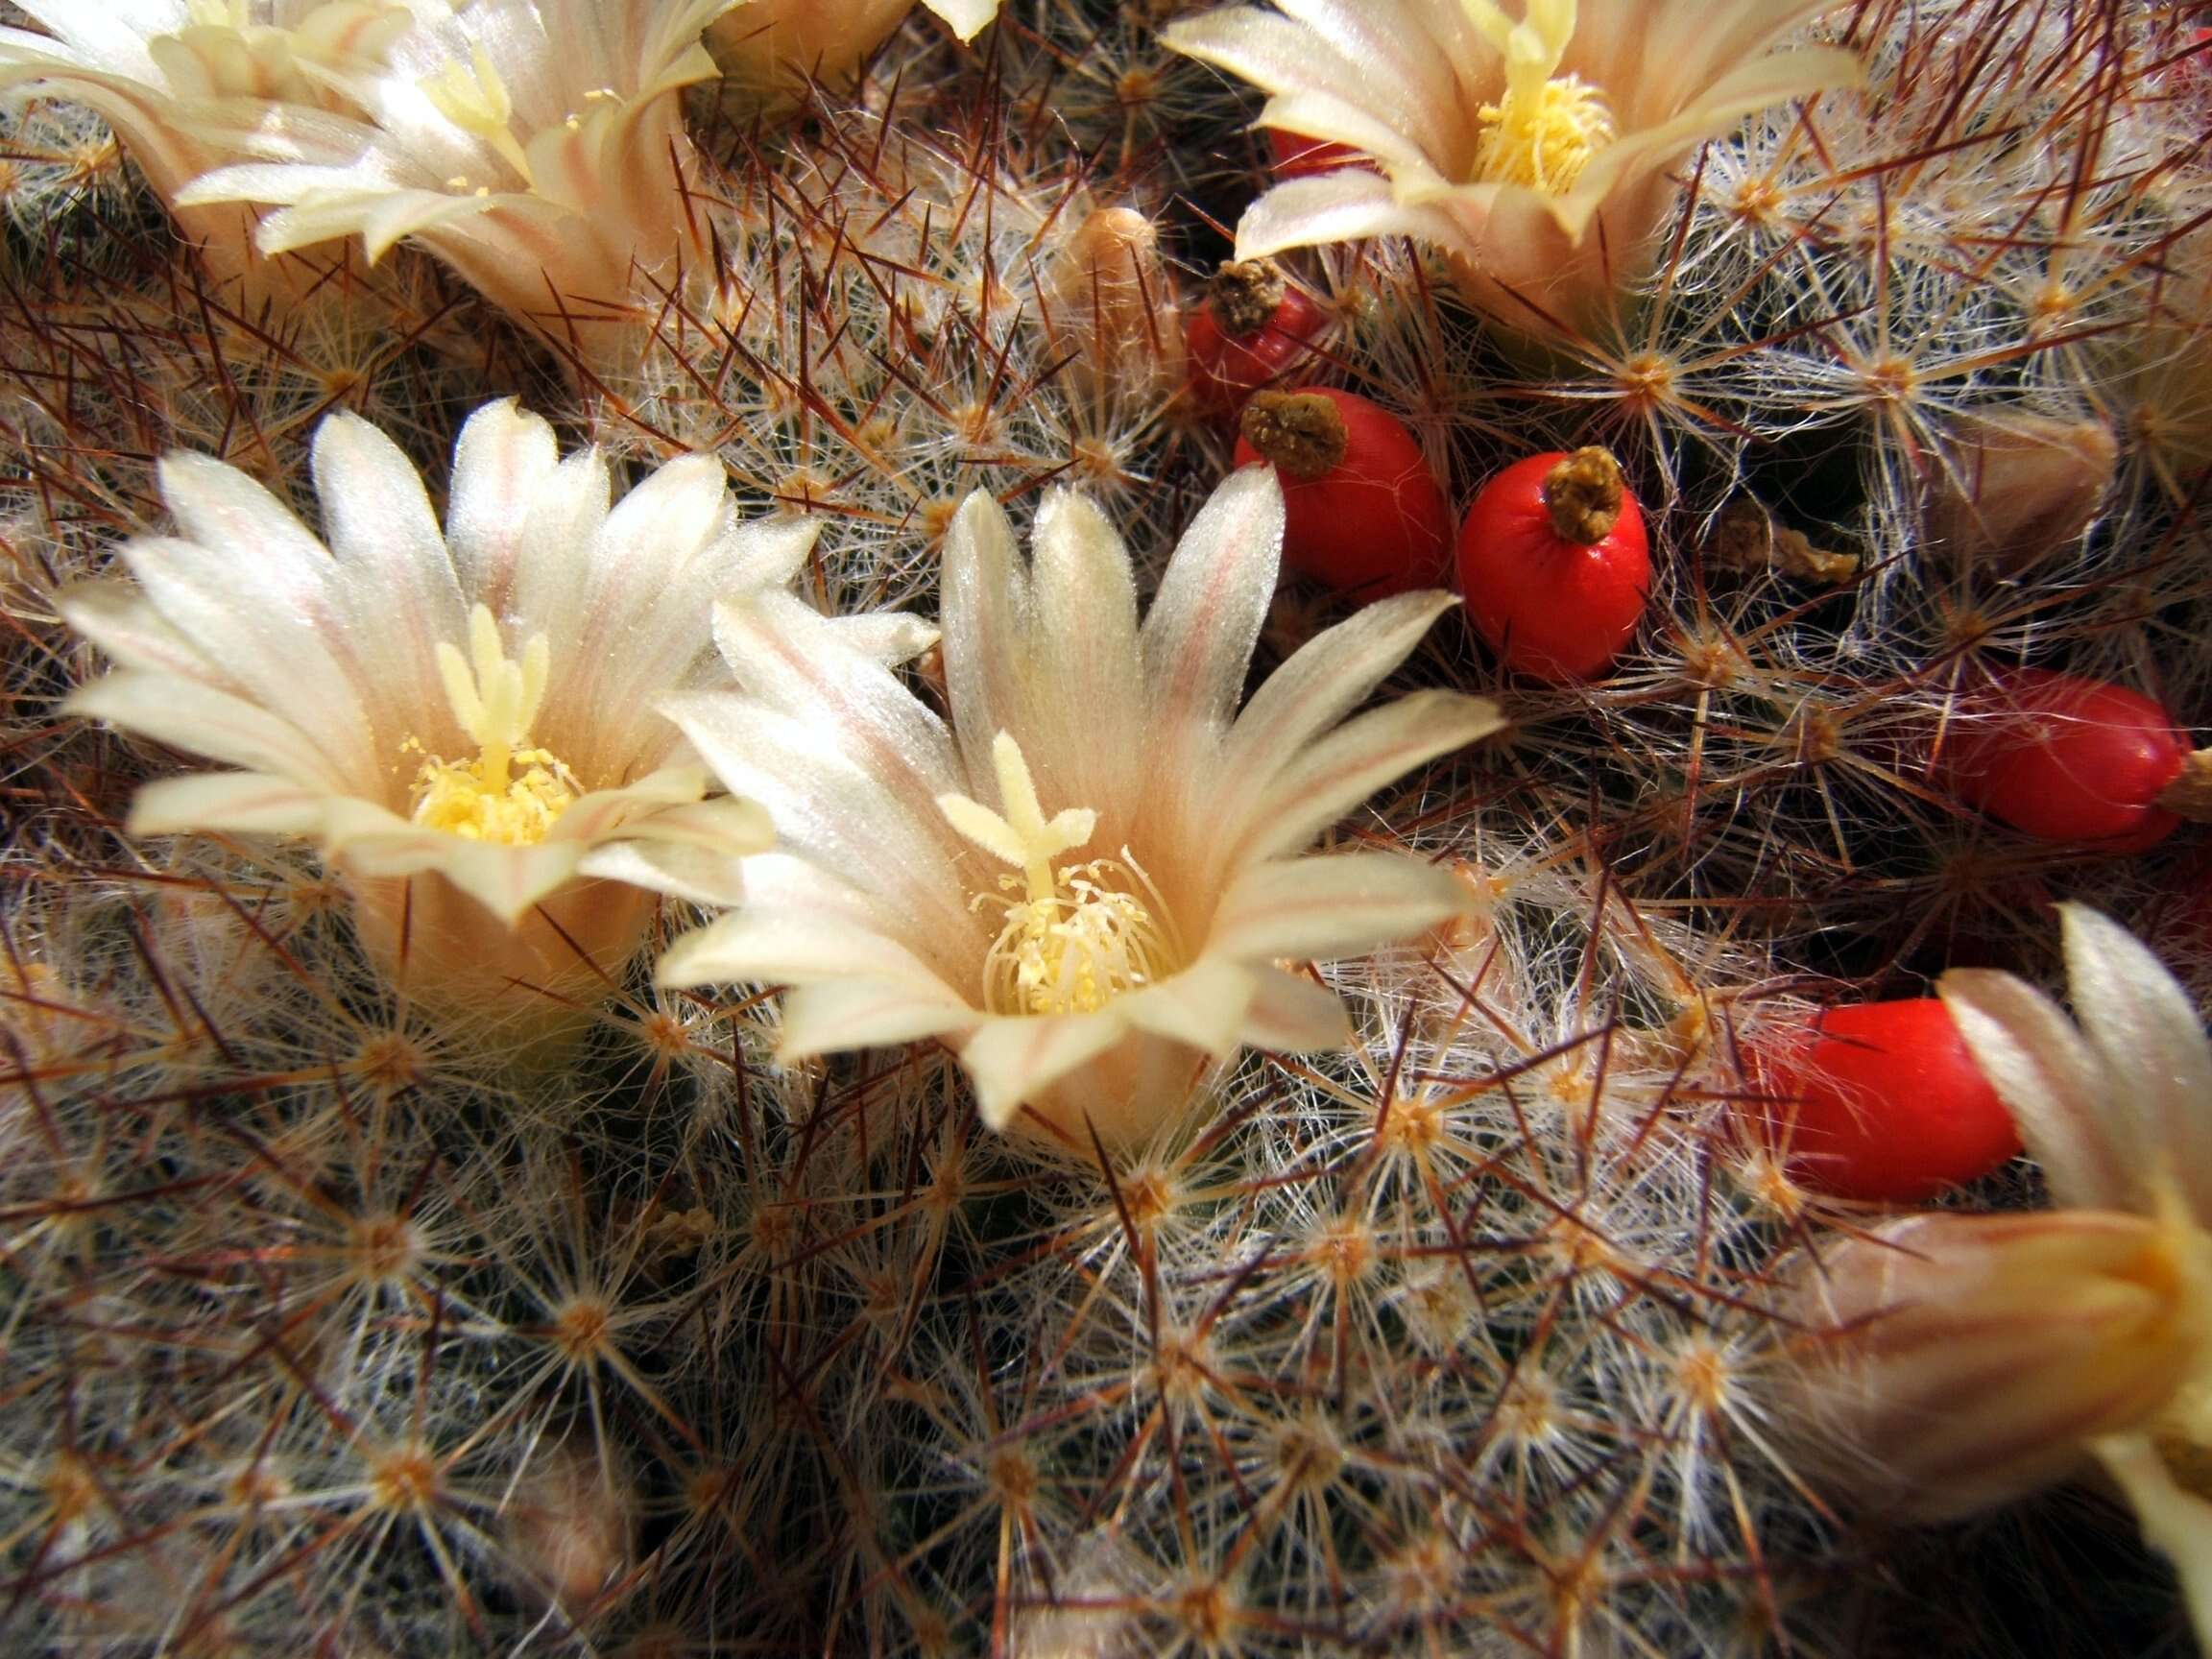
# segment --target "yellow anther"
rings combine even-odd
[[[467,838],[518,846],[540,842],[579,791],[572,776],[554,754],[529,744],[529,731],[542,700],[550,669],[550,649],[542,634],[530,638],[517,661],[505,655],[498,626],[488,608],[479,603],[470,612],[469,655],[445,641],[437,645],[436,658],[448,705],[460,729],[480,750],[472,761],[450,762],[433,757],[421,765],[415,785],[414,822]],[[401,752],[421,751],[420,740],[409,738]]]
[[[1527,105],[1518,105],[1511,91],[1503,105],[1482,107],[1478,113],[1485,126],[1478,151],[1479,176],[1484,180],[1521,185],[1562,196],[1571,190],[1591,157],[1617,136],[1613,119],[1598,90],[1570,76],[1544,82]]]
[[[1134,881],[1159,902],[1134,859],[1099,861],[1055,869],[1053,858],[1089,841],[1096,817],[1091,808],[1065,808],[1047,821],[1018,741],[1002,731],[994,741],[993,758],[1004,812],[995,812],[965,795],[947,793],[936,802],[955,830],[992,855],[1022,870],[1022,878],[1005,878],[1002,885],[1022,898],[979,894],[976,903],[1002,903],[1006,919],[984,962],[984,1004],[995,1014],[1045,1015],[1094,1012],[1118,995],[1151,984],[1174,971],[1173,941],[1155,913],[1125,888]]]
[[[1506,89],[1501,101],[1477,111],[1484,127],[1474,160],[1476,180],[1521,185],[1559,196],[1571,191],[1589,160],[1616,139],[1617,128],[1601,89],[1558,69],[1573,36],[1576,19],[1576,0],[1526,0],[1526,16],[1515,22],[1489,0],[1461,0],[1471,22],[1496,46],[1505,60]]]

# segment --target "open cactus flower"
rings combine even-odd
[[[1169,28],[1167,43],[1267,90],[1262,125],[1346,146],[1373,158],[1381,171],[1349,168],[1283,182],[1253,204],[1238,227],[1238,258],[1254,259],[1293,248],[1377,235],[1406,235],[1440,248],[1452,258],[1472,301],[1513,327],[1542,333],[1550,322],[1577,323],[1643,276],[1676,190],[1670,171],[1691,148],[1763,108],[1858,79],[1857,59],[1839,48],[1814,47],[1768,57],[1768,47],[1823,7],[1818,0],[1527,0],[1518,19],[1491,0],[1310,0],[1277,14],[1251,7],[1212,11]]]
[[[663,695],[722,681],[708,621],[716,598],[786,582],[807,559],[815,529],[794,520],[737,523],[719,464],[708,456],[670,461],[611,507],[609,468],[595,450],[560,457],[551,426],[507,400],[477,411],[460,436],[443,533],[414,467],[389,438],[355,416],[331,415],[316,433],[313,458],[326,545],[268,493],[228,465],[183,453],[162,463],[161,486],[177,533],[132,541],[120,553],[136,582],[98,581],[68,596],[67,619],[112,659],[116,670],[76,692],[70,708],[234,769],[157,781],[140,789],[129,825],[139,835],[200,830],[308,838],[349,880],[364,944],[418,999],[463,1006],[588,988],[633,953],[654,899],[638,882],[715,903],[736,899],[738,857],[769,845],[769,826],[757,805],[709,795],[709,776],[653,705]],[[856,620],[878,648],[917,649],[928,636]]]
[[[179,199],[191,180],[226,160],[238,159],[240,134],[305,113],[361,113],[349,89],[375,77],[396,41],[415,24],[414,12],[397,0],[109,0],[100,5],[27,0],[21,10],[49,33],[0,28],[0,92],[18,87],[82,102],[107,121],[219,277],[267,276],[252,242],[253,217],[230,203],[180,207]]]
[[[969,497],[947,538],[942,626],[950,729],[870,655],[788,596],[767,591],[719,607],[716,634],[741,689],[671,698],[665,707],[731,789],[763,803],[779,826],[779,850],[748,863],[746,906],[674,943],[659,970],[671,986],[739,980],[786,984],[780,1050],[786,1059],[936,1036],[959,1052],[987,1124],[1054,1137],[1079,1152],[1138,1142],[1182,1111],[1207,1063],[1247,1045],[1288,1051],[1338,1045],[1349,1027],[1335,996],[1285,965],[1352,953],[1417,932],[1463,907],[1451,872],[1395,852],[1298,855],[1377,788],[1501,724],[1489,703],[1431,689],[1347,718],[1455,601],[1428,591],[1381,602],[1311,641],[1237,708],[1279,564],[1284,504],[1272,471],[1258,467],[1222,483],[1183,538],[1142,625],[1128,553],[1096,508],[1070,492],[1046,496],[1026,566],[1002,510],[985,493]]]
[[[1804,1421],[1814,1433],[1834,1435],[1835,1479],[1898,1514],[1935,1520],[1964,1514],[2100,1465],[2136,1513],[2146,1537],[2178,1567],[2200,1641],[2212,1647],[2212,1508],[2203,1482],[2212,1437],[2212,1048],[2184,993],[2143,944],[2093,909],[2061,905],[2070,991],[2080,1027],[2041,993],[2003,972],[1956,969],[1939,988],[1975,1057],[2018,1120],[2025,1143],[2044,1167],[2056,1210],[2045,1214],[1907,1216],[1824,1252],[1804,1285],[1811,1323]]]
[[[695,219],[685,199],[694,153],[682,122],[681,90],[716,73],[699,36],[707,21],[743,0],[682,0],[675,4],[603,6],[585,0],[482,0],[445,18],[423,18],[393,43],[381,72],[348,84],[365,113],[296,119],[236,137],[235,149],[258,157],[199,176],[180,195],[185,206],[242,202],[272,206],[256,236],[262,252],[273,253],[358,234],[373,261],[403,239],[422,246],[507,313],[590,350],[604,342],[594,325],[621,315],[652,282],[670,282],[687,252]]]

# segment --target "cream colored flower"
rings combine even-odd
[[[912,11],[914,0],[756,0],[744,10],[718,19],[708,31],[708,43],[721,68],[742,93],[757,102],[789,94],[810,80],[833,86],[847,81]],[[999,0],[926,0],[926,8],[950,26],[960,40],[969,41],[996,17]]]
[[[1760,108],[1858,79],[1857,59],[1839,48],[1813,48],[1769,58],[1767,48],[1828,3],[1824,0],[1527,0],[1518,19],[1489,0],[1299,0],[1279,15],[1249,7],[1218,10],[1168,28],[1166,43],[1267,89],[1262,125],[1346,144],[1373,157],[1382,170],[1348,169],[1281,183],[1252,205],[1238,228],[1238,257],[1250,260],[1296,247],[1396,233],[1438,246],[1454,257],[1472,301],[1515,328],[1536,331],[1583,320],[1647,270],[1677,189],[1668,170],[1693,147]]]
[[[2185,995],[2148,950],[2110,920],[2080,905],[2061,905],[2070,985],[2079,1029],[2042,994],[2005,973],[1965,969],[1945,974],[1939,988],[1973,1053],[2012,1112],[2059,1208],[2050,1214],[1910,1216],[1841,1243],[1807,1270],[1803,1435],[1819,1446],[1830,1481],[1904,1518],[1941,1519],[1971,1512],[2101,1465],[2135,1510],[2147,1540],[2176,1560],[2200,1641],[2212,1645],[2212,1049]]]
[[[259,246],[271,253],[344,235],[360,234],[373,260],[402,239],[422,245],[504,310],[563,339],[629,305],[704,251],[697,204],[685,196],[694,154],[683,128],[680,90],[716,73],[699,36],[706,22],[740,0],[475,0],[442,21],[422,20],[394,46],[387,71],[356,86],[365,118],[293,122],[247,140],[266,160],[219,169],[183,191],[188,205],[238,201],[281,205],[261,224]]]
[[[836,640],[830,626],[783,594],[719,608],[716,634],[742,693],[674,698],[665,706],[729,786],[762,802],[779,825],[780,851],[747,863],[747,907],[674,943],[659,969],[667,985],[749,980],[787,984],[781,1046],[785,1058],[936,1036],[957,1048],[992,1127],[1015,1127],[1021,1109],[1076,1149],[1135,1142],[1181,1109],[1205,1063],[1246,1044],[1282,1050],[1333,1046],[1348,1035],[1336,997],[1279,963],[1332,958],[1413,933],[1462,907],[1452,873],[1394,853],[1297,855],[1380,786],[1501,724],[1490,704],[1435,689],[1345,719],[1455,601],[1444,592],[1412,593],[1373,606],[1305,646],[1237,712],[1251,651],[1276,582],[1284,508],[1272,471],[1256,467],[1222,484],[1181,541],[1142,627],[1128,553],[1095,508],[1077,494],[1052,492],[1039,509],[1033,568],[1023,566],[1004,513],[983,493],[965,502],[946,541],[943,660],[952,716],[950,730],[877,661]]]
[[[274,109],[359,113],[349,88],[373,76],[414,19],[409,7],[393,0],[26,0],[22,8],[47,34],[0,28],[0,90],[21,88],[84,104],[106,120],[163,202],[176,210],[184,235],[204,248],[218,275],[234,276],[252,268],[252,217],[233,205],[177,206],[181,193],[194,178],[237,156],[239,134],[266,122]]]
[[[366,944],[396,975],[404,947],[410,989],[449,1001],[496,1000],[508,978],[568,986],[627,959],[651,902],[637,882],[720,903],[735,900],[735,856],[768,845],[768,825],[756,805],[707,796],[710,779],[654,704],[666,693],[727,683],[709,630],[716,599],[785,583],[806,561],[815,530],[799,520],[736,523],[719,464],[703,455],[671,461],[611,507],[608,466],[594,450],[561,458],[549,424],[505,401],[480,410],[461,433],[443,533],[414,468],[390,439],[357,417],[334,414],[317,431],[312,459],[327,545],[244,473],[204,456],[172,455],[159,470],[176,535],[137,539],[121,550],[136,583],[94,583],[68,595],[64,614],[117,668],[73,695],[69,708],[231,767],[146,784],[129,822],[136,834],[204,830],[310,838],[350,881]],[[872,618],[854,624],[879,651],[918,650],[927,635]]]

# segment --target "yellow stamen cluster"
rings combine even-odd
[[[433,757],[421,763],[414,788],[413,821],[468,839],[510,845],[532,845],[541,841],[580,791],[567,768],[551,752],[528,743],[529,729],[542,700],[550,666],[549,647],[542,634],[530,638],[519,661],[505,656],[497,623],[488,609],[480,603],[470,611],[469,657],[447,642],[437,645],[437,661],[448,704],[462,731],[480,747],[475,759],[452,763]]]
[[[1057,870],[1056,879],[1066,896],[1057,891],[1044,900],[1025,899],[1007,902],[1004,926],[985,957],[983,1004],[994,1013],[1040,1015],[1095,1012],[1118,995],[1154,983],[1174,971],[1166,944],[1149,910],[1116,884],[1129,874],[1117,860],[1099,860]],[[1007,877],[1001,884],[1012,890],[1016,880]],[[981,894],[978,904],[996,897]]]
[[[1557,75],[1577,22],[1575,0],[1527,0],[1526,15],[1518,21],[1507,16],[1490,0],[1461,0],[1471,22],[1492,42],[1505,60],[1506,90],[1500,102],[1478,109],[1483,128],[1475,156],[1475,180],[1519,185],[1560,196],[1572,190],[1589,160],[1618,136],[1615,121],[1600,90],[1573,74]]]
[[[1544,81],[1531,96],[1523,99],[1510,90],[1501,105],[1482,107],[1478,112],[1484,126],[1478,148],[1477,166],[1480,180],[1533,188],[1561,196],[1571,190],[1591,157],[1618,136],[1613,118],[1599,89],[1572,75]]]
[[[985,958],[983,1001],[991,1013],[1015,1015],[1094,1013],[1117,996],[1156,982],[1175,970],[1171,936],[1151,911],[1121,887],[1132,872],[1143,882],[1142,869],[1105,859],[1055,869],[1051,858],[1089,840],[1096,815],[1087,808],[1069,808],[1046,820],[1025,759],[1011,733],[999,733],[992,753],[1005,812],[1003,816],[964,795],[943,794],[936,803],[956,829],[988,853],[1023,870],[1022,878],[1004,877],[1001,886],[1019,899],[980,894],[975,903],[1004,902],[1005,922]]]

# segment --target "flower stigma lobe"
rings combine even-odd
[[[1486,0],[1467,0],[1470,18],[1506,59],[1507,89],[1499,104],[1482,106],[1477,112],[1483,128],[1475,157],[1475,180],[1523,186],[1560,196],[1571,191],[1590,159],[1616,139],[1617,128],[1601,90],[1573,74],[1554,76],[1575,30],[1575,9],[1573,1],[1529,9],[1542,13],[1516,24]]]
[[[1096,814],[1088,808],[1067,808],[1046,821],[1019,743],[1002,731],[994,741],[993,757],[1005,815],[955,792],[939,796],[936,804],[957,830],[992,855],[1022,869],[1022,877],[1002,877],[1000,886],[1022,898],[978,894],[974,903],[1002,902],[1006,920],[985,957],[984,1003],[996,1015],[1053,1015],[1094,1013],[1124,992],[1142,989],[1173,972],[1173,951],[1154,914],[1118,883],[1131,872],[1150,890],[1141,868],[1107,859],[1055,868],[1051,858],[1089,840]]]
[[[529,639],[519,661],[505,656],[497,623],[481,602],[470,611],[469,658],[447,642],[437,644],[437,661],[448,704],[463,732],[480,747],[475,759],[454,763],[433,757],[422,761],[414,788],[413,820],[422,826],[474,840],[509,845],[532,845],[542,841],[580,790],[566,766],[549,751],[529,743],[529,729],[542,699],[550,669],[550,650],[542,634]],[[403,747],[420,751],[421,743],[411,738]]]

